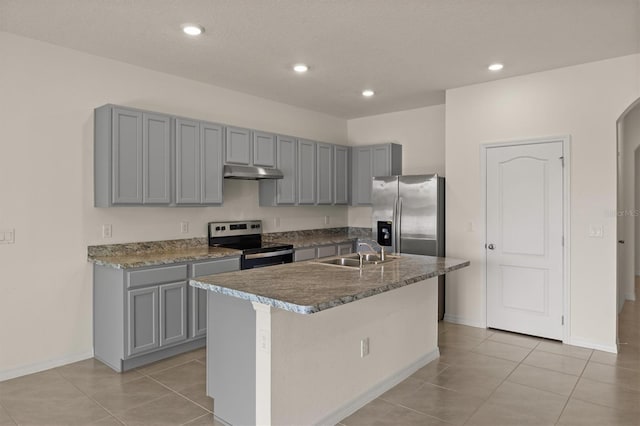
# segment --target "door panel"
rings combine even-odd
[[[160,295],[160,311],[159,315],[160,321],[160,345],[162,346],[186,340],[187,336],[187,317],[186,313],[187,303],[187,296],[186,292],[187,286],[186,282],[181,282],[177,283],[167,284],[159,286]]]
[[[276,181],[276,192],[277,204],[295,204],[296,200],[297,183],[297,172],[296,168],[297,160],[297,140],[293,138],[277,136],[277,151],[276,155],[277,161],[277,168],[281,170],[284,176],[283,178]]]
[[[176,148],[176,204],[197,204],[201,202],[200,165],[200,127],[198,122],[189,120],[176,119],[176,136],[175,140]]]
[[[127,352],[128,356],[159,347],[158,332],[158,287],[154,287],[128,291],[128,313],[127,317],[128,345]]]
[[[143,164],[144,180],[143,202],[146,204],[169,204],[171,200],[170,180],[171,176],[171,167],[170,162],[171,158],[170,149],[171,144],[170,135],[170,117],[157,114],[143,113],[143,120],[144,125],[143,132]]]
[[[142,135],[142,113],[118,108],[114,108],[113,112],[112,133],[113,140],[112,147],[113,166],[112,175],[112,196],[113,204],[141,204],[143,200],[143,187],[142,182],[143,178],[142,163],[143,146]]]
[[[222,143],[223,135],[223,130],[222,126],[208,123],[202,123],[201,126],[201,194],[203,204],[222,204],[223,200],[223,166],[222,155],[223,147]]]
[[[563,339],[563,253],[562,244],[563,232],[562,193],[563,189],[562,162],[563,149],[561,141],[545,143],[488,148],[486,154],[487,176],[486,188],[487,244],[486,256],[487,268],[487,321],[489,327],[555,339]]]

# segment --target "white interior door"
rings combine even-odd
[[[486,252],[487,272],[487,322],[489,327],[560,340],[563,335],[563,150],[562,141],[486,148],[486,169],[487,173],[486,190],[487,248]]]

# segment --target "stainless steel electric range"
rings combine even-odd
[[[262,240],[262,225],[260,220],[253,220],[251,221],[225,222],[212,222],[208,223],[208,234],[209,246],[216,247],[222,247],[242,250],[241,263],[241,269],[250,269],[280,264],[289,263],[293,262],[293,245],[288,244],[270,243],[264,243]]]

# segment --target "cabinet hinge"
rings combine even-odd
[[[561,164],[563,168],[565,164],[564,163],[564,156],[562,156],[558,158],[561,160]]]

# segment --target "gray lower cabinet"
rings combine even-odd
[[[360,146],[352,148],[352,205],[371,205],[372,178],[376,176],[389,176],[402,174],[402,146],[398,144],[387,144],[367,146]]]
[[[316,158],[317,162],[316,168],[317,172],[317,200],[316,204],[323,205],[331,205],[334,201],[333,193],[334,165],[334,144],[318,143],[316,144],[317,150]]]
[[[206,331],[206,291],[188,286],[188,277],[240,270],[240,257],[233,257],[208,261],[123,270],[101,265],[94,265],[94,356],[117,371],[124,371],[204,346]]]
[[[175,123],[175,204],[180,205],[218,205],[223,203],[223,182],[222,173],[223,127],[217,124],[176,118]]]
[[[350,148],[345,146],[336,145],[334,149],[333,174],[334,172],[333,183],[333,203],[337,205],[345,205],[349,203],[350,187],[350,157]]]
[[[170,120],[169,116],[109,105],[94,110],[94,206],[99,207],[106,207],[122,205],[138,205],[149,204],[166,205],[170,204],[171,155]]]
[[[298,160],[297,164],[298,172],[298,199],[297,201],[299,205],[311,205],[316,203],[316,166],[316,142],[305,140],[298,140]]]
[[[294,262],[304,261],[313,259],[353,253],[353,242],[347,242],[349,243],[329,244],[300,248],[296,248],[294,251]]]
[[[153,287],[127,291],[127,324],[128,338],[127,355],[129,356],[148,351],[159,347],[158,322],[158,298],[159,290],[157,286]]]

